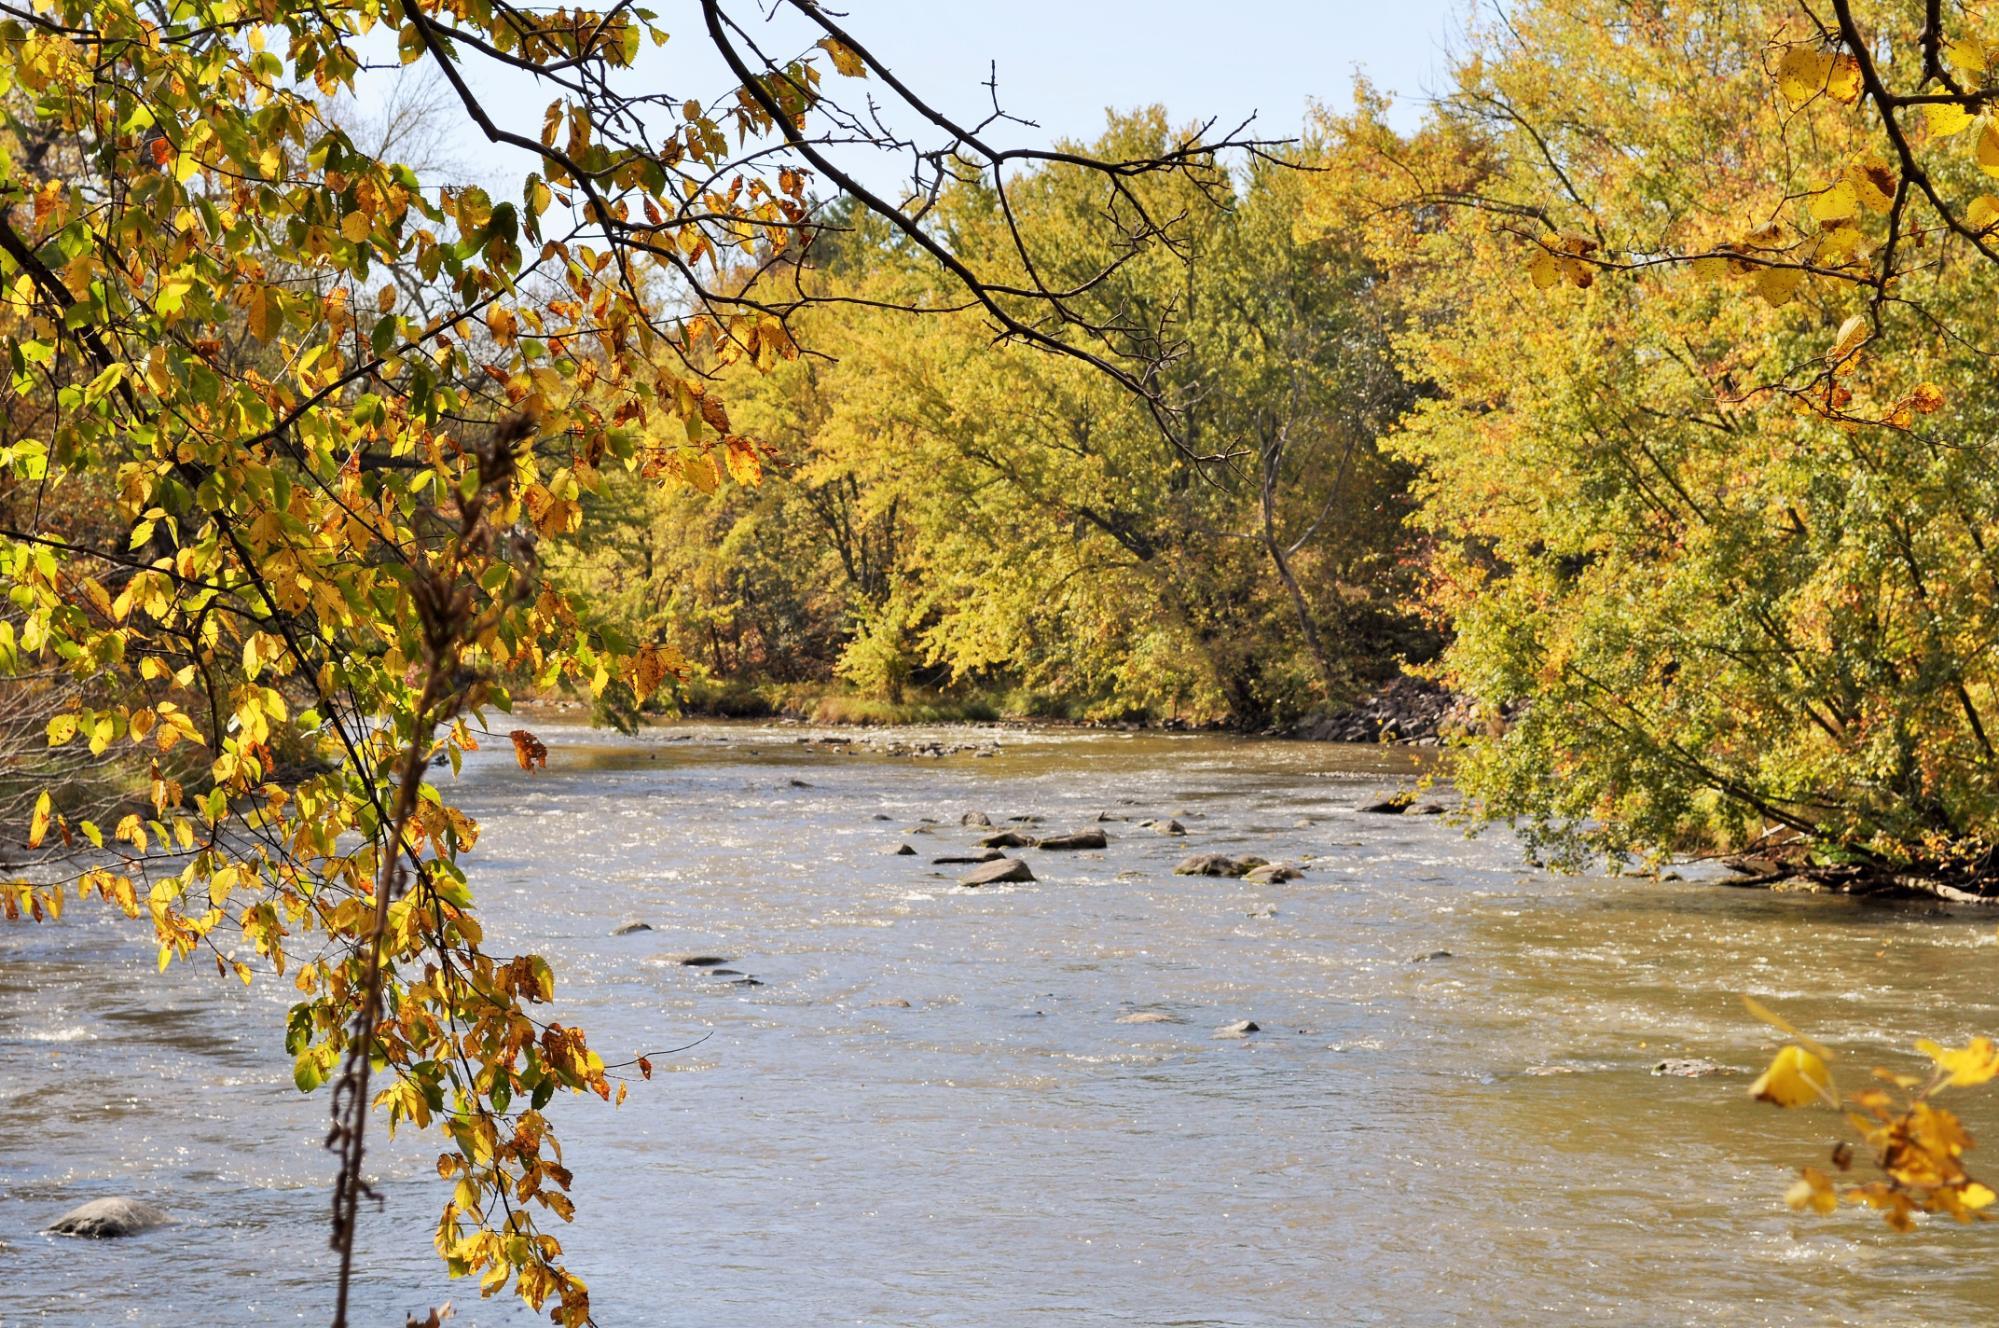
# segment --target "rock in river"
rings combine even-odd
[[[1221,854],[1210,853],[1194,855],[1184,859],[1174,868],[1174,873],[1180,875],[1195,875],[1240,877],[1267,865],[1267,860],[1251,856],[1237,858]]]
[[[1260,1026],[1251,1020],[1242,1020],[1220,1027],[1211,1035],[1216,1038],[1240,1038],[1260,1032]]]
[[[1408,812],[1413,801],[1412,795],[1404,793],[1374,803],[1362,806],[1358,810],[1363,813],[1387,815],[1400,815]]]
[[[155,1206],[123,1197],[114,1197],[89,1201],[65,1214],[47,1229],[52,1233],[93,1238],[123,1237],[165,1225],[172,1220],[167,1212]]]
[[[1252,883],[1261,884],[1271,884],[1282,883],[1301,878],[1304,873],[1298,868],[1286,863],[1267,863],[1244,873],[1244,879]]]
[[[1036,842],[1034,838],[1016,831],[1002,831],[982,838],[979,842],[981,848],[1012,848],[1033,847]]]
[[[1738,1069],[1700,1058],[1667,1058],[1654,1064],[1650,1071],[1653,1075],[1695,1078],[1727,1076],[1742,1073]]]
[[[891,855],[900,856],[915,856],[917,852],[914,848],[906,843],[904,843],[889,851]]]
[[[939,856],[931,859],[932,865],[957,865],[976,864],[996,861],[1005,857],[1004,851],[997,849],[987,849],[974,854],[956,854]]]
[[[1090,829],[1081,831],[1047,837],[1040,840],[1036,846],[1045,851],[1056,851],[1102,849],[1107,846],[1107,837],[1101,829]]]
[[[968,811],[961,816],[960,825],[967,827],[983,827],[990,828],[993,824],[988,814],[982,811]]]
[[[1170,1014],[1158,1011],[1137,1011],[1120,1016],[1115,1022],[1122,1024],[1178,1023],[1182,1021]]]
[[[653,930],[651,924],[642,920],[634,919],[628,919],[614,928],[611,934],[615,936],[623,936]]]
[[[1004,882],[1028,882],[1036,879],[1026,863],[1018,859],[1001,858],[976,868],[960,880],[961,885],[971,887]]]

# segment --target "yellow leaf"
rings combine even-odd
[[[1948,1049],[1929,1039],[1918,1040],[1916,1049],[1931,1058],[1940,1069],[1948,1073],[1947,1086],[1972,1086],[1987,1082],[1999,1075],[1999,1049],[1990,1038],[1981,1036],[1975,1038],[1962,1049]]]
[[[866,78],[867,67],[858,54],[839,40],[829,36],[818,41],[816,45],[827,52],[836,70],[842,75],[847,77]]]
[[[1805,46],[1792,46],[1779,60],[1776,73],[1778,87],[1785,100],[1793,107],[1802,106],[1824,91],[1833,67],[1833,57],[1828,53],[1811,49]]]
[[[1965,220],[1970,227],[1981,232],[1989,230],[1999,223],[1999,196],[1987,194],[1973,199],[1966,209]]]
[[[1854,315],[1844,321],[1837,332],[1835,341],[1827,356],[1828,362],[1837,368],[1845,365],[1868,338],[1871,325],[1863,315]]]
[[[368,239],[371,229],[370,218],[363,212],[356,210],[346,214],[340,225],[340,232],[344,238],[353,243],[362,243]]]
[[[1836,1105],[1837,1100],[1829,1070],[1824,1060],[1794,1043],[1782,1048],[1764,1074],[1749,1088],[1750,1095],[1757,1100],[1784,1107],[1797,1107],[1815,1102]]]
[[[1947,61],[1961,71],[1975,76],[1982,74],[1988,61],[1987,53],[1982,43],[1976,36],[1966,33],[1960,33],[1947,41],[1943,50]]]
[[[1848,167],[1845,178],[1853,184],[1859,203],[1878,213],[1885,214],[1891,209],[1898,183],[1898,176],[1886,163],[1877,158],[1869,158]]]
[[[1959,1197],[1960,1201],[1966,1208],[1981,1209],[1994,1203],[1999,1197],[1992,1189],[1979,1182],[1967,1182],[1961,1191]]]
[[[1946,401],[1945,393],[1934,383],[1924,382],[1917,385],[1908,396],[1908,403],[1917,411],[1924,414],[1934,413],[1942,408]]]
[[[1529,273],[1536,287],[1545,290],[1554,287],[1561,279],[1560,267],[1555,257],[1550,253],[1543,251],[1536,254],[1529,262]]]
[[[1999,126],[1988,119],[1982,126],[1975,146],[1975,155],[1978,166],[1988,175],[1999,176]]]
[[[27,845],[30,850],[39,848],[45,837],[52,821],[52,802],[49,794],[45,789],[39,796],[35,804],[32,816]]]
[[[1793,297],[1802,279],[1802,270],[1795,267],[1763,267],[1757,273],[1755,285],[1758,292],[1772,307],[1781,307]]]
[[[1930,133],[1934,136],[1946,136],[1958,133],[1969,127],[1974,121],[1973,115],[1962,107],[1954,103],[1932,103],[1925,106],[1925,118]]]
[[[746,487],[754,487],[760,484],[762,471],[760,459],[753,445],[741,437],[729,437],[726,442],[725,459],[728,473],[735,482]]]
[[[1863,90],[1863,82],[1859,61],[1851,54],[1841,54],[1833,59],[1825,85],[1827,93],[1836,101],[1849,105],[1857,101]]]
[[[258,342],[269,341],[271,329],[271,294],[268,286],[258,285],[251,291],[247,310],[249,331]]]
[[[1849,180],[1842,180],[1835,183],[1814,197],[1809,205],[1809,211],[1813,218],[1822,223],[1851,219],[1858,212],[1859,200],[1855,186]]]

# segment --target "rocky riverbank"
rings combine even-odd
[[[1405,675],[1395,678],[1352,707],[1304,721],[1289,736],[1305,740],[1401,744],[1428,747],[1441,746],[1453,733],[1468,728],[1472,721],[1470,702],[1433,682]]]

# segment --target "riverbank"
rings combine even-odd
[[[1389,680],[1353,704],[1290,723],[1250,730],[1227,720],[1134,714],[1107,717],[1092,714],[1088,701],[1021,689],[909,693],[900,701],[865,696],[820,685],[695,680],[681,686],[674,710],[645,712],[697,719],[772,720],[832,727],[888,727],[951,724],[992,724],[1019,727],[1127,732],[1250,734],[1294,740],[1439,747],[1470,723],[1470,703],[1432,682],[1405,675]],[[557,695],[522,697],[523,705],[567,717],[595,715],[599,723],[611,722],[603,707],[576,698]]]

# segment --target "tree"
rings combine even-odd
[[[1491,27],[1428,126],[1400,142],[1367,106],[1339,124],[1343,156],[1319,196],[1322,226],[1365,218],[1390,283],[1411,308],[1406,371],[1439,387],[1390,444],[1419,469],[1420,520],[1438,543],[1431,595],[1457,633],[1443,671],[1481,701],[1492,723],[1467,749],[1459,774],[1487,814],[1528,819],[1543,845],[1572,859],[1753,848],[1836,884],[1985,892],[1997,885],[1989,857],[1999,800],[1992,743],[1995,473],[1984,427],[1994,405],[1979,320],[1996,280],[1977,198],[1987,75],[1971,9],[1940,27],[1937,6],[1877,6],[1862,24],[1843,3],[1822,26],[1809,7],[1771,3],[1524,6]],[[1907,88],[1888,93],[1882,69],[1906,70]]]
[[[671,644],[630,640],[560,595],[542,576],[543,549],[577,535],[586,499],[610,472],[752,482],[760,450],[734,427],[717,378],[734,364],[774,369],[799,353],[793,323],[814,298],[792,278],[819,221],[809,200],[816,183],[856,198],[937,271],[940,299],[981,316],[989,333],[1108,374],[1170,432],[1175,421],[1151,388],[1143,335],[1101,325],[1033,273],[988,277],[926,220],[924,197],[947,178],[984,174],[1001,197],[1019,163],[1057,159],[1121,197],[1147,176],[1199,169],[1229,137],[1179,139],[1140,161],[1000,149],[927,105],[811,0],[777,5],[805,54],[772,58],[722,0],[689,7],[739,87],[713,106],[663,96],[639,73],[642,50],[667,39],[647,9],[528,11],[509,3],[61,0],[0,9],[0,328],[9,374],[0,457],[1,675],[39,689],[49,748],[128,757],[132,797],[112,820],[53,783],[33,797],[26,847],[82,855],[23,875],[0,892],[8,916],[59,917],[67,890],[151,920],[162,964],[203,956],[248,983],[260,968],[299,987],[286,1032],[301,1090],[330,1083],[338,1165],[333,1226],[341,1266],[334,1323],[343,1324],[368,1120],[441,1127],[451,1142],[437,1166],[452,1189],[436,1234],[446,1265],[575,1324],[589,1319],[588,1293],[539,1219],[572,1213],[546,1110],[558,1091],[622,1096],[643,1055],[609,1065],[576,1029],[538,1017],[557,980],[540,956],[488,954],[464,866],[478,829],[425,777],[434,757],[456,762],[519,681],[654,693],[676,665]],[[523,165],[518,201],[472,186],[427,185],[394,136],[360,140],[330,116],[326,98],[353,93],[392,35],[400,61],[439,78],[456,116]],[[833,158],[835,143],[911,154],[917,187],[907,208],[870,193]],[[891,135],[827,94],[824,68],[880,85],[941,148]],[[504,74],[550,99],[525,131],[479,89]],[[1170,240],[1170,224],[1126,215],[1110,252],[1137,260]],[[510,736],[523,771],[546,763],[541,742],[518,728]]]

